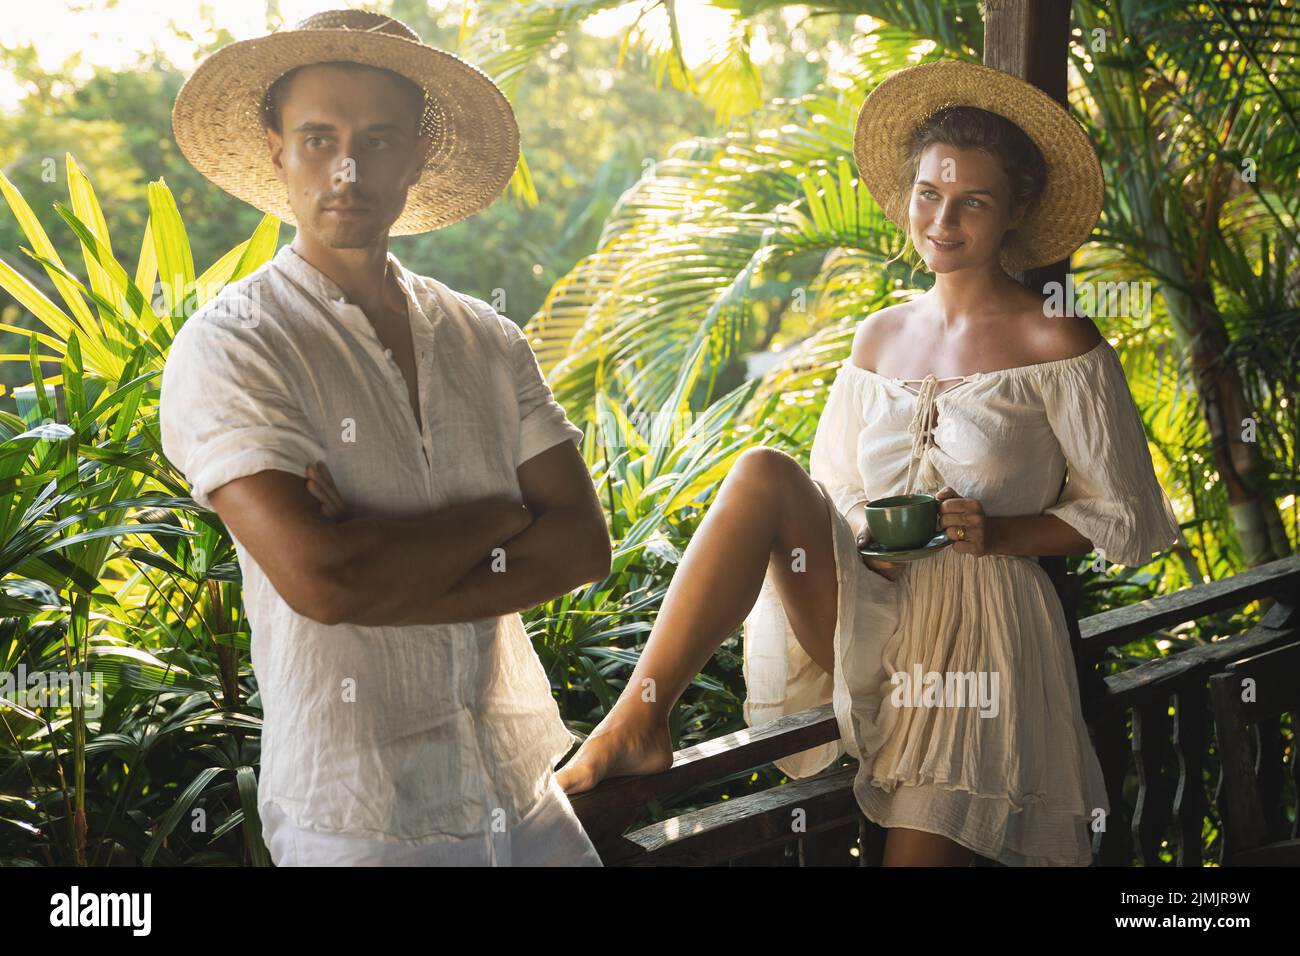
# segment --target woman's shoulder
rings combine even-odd
[[[884,343],[900,334],[909,316],[914,310],[914,302],[900,302],[872,312],[857,325],[852,345],[850,363],[860,369],[874,370],[881,347]]]
[[[1102,360],[1105,340],[1093,321],[1086,316],[1054,316],[1047,312],[1034,300],[1028,300],[1018,314],[1013,311],[1003,326],[1003,332],[1014,344],[1008,357],[1014,370],[1046,373]],[[849,362],[856,369],[874,373],[881,355],[889,350],[889,343],[907,337],[909,322],[918,309],[915,300],[891,305],[873,312],[860,322],[855,332]]]
[[[1035,363],[1044,365],[1093,355],[1103,340],[1101,333],[1091,319],[1086,316],[1054,316],[1037,309],[1027,314],[1021,324],[1024,335],[1023,341],[1033,354]]]

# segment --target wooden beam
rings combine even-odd
[[[1099,654],[1104,647],[1124,644],[1151,634],[1165,627],[1197,619],[1218,611],[1242,606],[1259,598],[1278,597],[1282,606],[1293,605],[1300,590],[1300,556],[1293,555],[1216,581],[1195,585],[1179,591],[1091,616],[1081,622],[1081,632],[1085,645],[1092,654]],[[1281,623],[1275,617],[1270,625],[1277,626]]]
[[[1042,90],[1063,106],[1067,106],[1071,0],[987,0],[985,7],[985,39],[983,56],[984,64],[1022,79]],[[1031,288],[1040,292],[1049,281],[1064,284],[1069,267],[1069,259],[1030,270],[1028,274],[1014,276]]]
[[[858,769],[855,765],[701,808],[629,833],[625,839],[643,849],[643,855],[626,860],[632,865],[708,865],[757,850],[792,843],[801,833],[812,834],[857,820],[858,807],[852,790]],[[794,810],[803,811],[801,831],[794,831]]]

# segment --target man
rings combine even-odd
[[[163,372],[161,417],[164,452],[188,479],[195,502],[215,510],[232,534],[241,566],[264,720],[258,808],[273,861],[285,864],[600,864],[551,769],[573,744],[517,612],[608,574],[611,548],[601,509],[575,442],[584,436],[555,401],[522,330],[486,303],[406,270],[388,250],[388,235],[424,232],[463,219],[499,196],[518,162],[518,130],[508,103],[487,77],[390,18],[355,10],[311,16],[295,29],[225,47],[202,64],[179,93],[173,118],[178,143],[196,168],[233,194],[298,226],[294,241],[260,269],[229,286],[181,327]]]

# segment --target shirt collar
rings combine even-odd
[[[272,261],[273,266],[295,280],[318,299],[336,309],[349,304],[342,289],[330,278],[286,244],[277,252]],[[387,260],[392,266],[400,287],[409,300],[418,304],[411,275],[390,249]]]

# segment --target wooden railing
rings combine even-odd
[[[1210,678],[1259,655],[1300,644],[1300,557],[1291,557],[1220,580],[1080,620],[1077,649],[1082,671],[1101,658],[1108,647],[1124,645],[1168,627],[1265,598],[1273,602],[1258,624],[1244,632],[1106,677],[1082,704],[1107,784],[1112,813],[1094,839],[1094,860],[1103,865],[1162,865],[1162,852],[1178,866],[1201,866],[1203,821],[1224,804],[1222,772],[1207,799],[1206,769],[1214,724],[1208,690]],[[641,818],[647,804],[743,772],[839,738],[839,728],[829,704],[677,751],[671,769],[658,775],[612,779],[570,800],[607,865],[824,864],[879,865],[885,832],[862,815],[851,790],[857,763],[694,810],[626,832]],[[1277,715],[1260,718],[1257,758],[1244,764],[1237,754],[1221,762],[1227,766],[1253,765],[1262,812],[1251,822],[1256,837],[1278,841],[1297,837],[1294,823],[1287,825],[1281,784],[1285,744]],[[1290,744],[1292,779],[1299,779],[1294,732]],[[1300,708],[1300,688],[1291,688],[1292,700]]]

